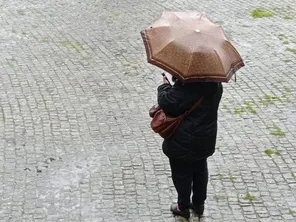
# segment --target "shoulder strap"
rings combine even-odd
[[[202,96],[193,106],[182,115],[184,117],[188,115],[196,108],[198,107],[196,106],[199,106],[202,102],[204,98],[204,96]]]

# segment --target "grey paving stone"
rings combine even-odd
[[[11,0],[1,1],[0,38],[0,76],[0,221],[175,221],[168,209],[171,202],[176,200],[176,193],[172,184],[168,161],[161,151],[161,138],[151,132],[147,110],[156,102],[156,88],[161,82],[160,70],[147,63],[144,47],[139,32],[145,28],[165,10],[204,10],[212,20],[222,24],[227,34],[244,58],[246,65],[237,75],[237,81],[224,84],[225,89],[219,112],[219,129],[216,152],[209,160],[210,176],[208,197],[203,221],[296,221],[296,215],[296,99],[295,53],[286,49],[295,49],[295,0],[256,1],[208,1],[202,0],[120,1],[88,0],[56,1]],[[251,16],[251,11],[257,8],[275,11],[274,17],[256,19]],[[264,152],[268,149],[279,152],[269,155]],[[248,194],[253,195],[255,199],[250,201]]]

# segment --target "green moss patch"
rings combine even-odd
[[[293,52],[291,53],[296,54],[296,49],[290,48],[286,48],[286,51]]]
[[[268,149],[267,149],[263,152],[266,154],[270,156],[274,154],[279,155],[280,155],[280,152],[276,150]]]
[[[261,9],[254,9],[251,13],[252,17],[255,18],[271,17],[275,15],[275,13],[267,10]]]

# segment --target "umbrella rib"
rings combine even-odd
[[[214,49],[215,54],[218,59],[219,63],[220,61],[220,66],[223,68],[223,72],[225,72],[225,71],[222,60],[221,59],[217,51]]]
[[[203,32],[202,34],[209,36],[215,39],[221,40],[221,38],[218,38],[214,36]],[[222,40],[228,41],[226,37],[225,36],[225,39]]]
[[[172,43],[175,39],[173,39],[167,43],[162,49],[158,50],[159,51],[155,54],[156,55],[152,57],[157,57],[158,54]]]
[[[193,60],[193,55],[195,54],[191,52],[190,61],[190,62],[187,68],[186,74],[188,75],[189,71],[190,68]]]

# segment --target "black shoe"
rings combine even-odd
[[[191,202],[190,206],[190,210],[191,208],[195,214],[200,218],[203,216],[204,210],[204,204],[196,206],[194,206]]]
[[[181,209],[180,211],[177,203],[173,203],[173,205],[172,203],[170,209],[174,216],[180,216],[185,218],[188,219],[190,218],[190,213],[189,209],[183,210],[181,212]]]

